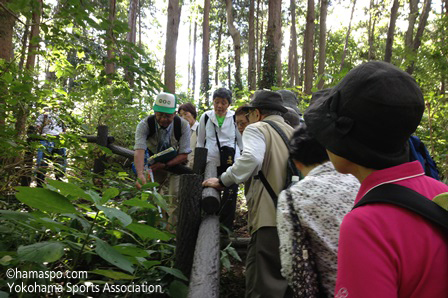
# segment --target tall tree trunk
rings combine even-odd
[[[189,95],[191,96],[190,92],[191,88],[190,89],[191,81],[191,63],[190,59],[191,55],[192,35],[192,19],[190,19],[189,28],[189,33],[188,38],[189,42],[188,49],[188,80],[187,87]]]
[[[409,11],[408,24],[408,28],[406,32],[405,40],[405,44],[407,49],[412,49],[415,23],[417,19],[418,15],[418,6],[419,0],[409,0]]]
[[[345,58],[347,53],[349,37],[350,37],[351,27],[352,22],[353,18],[354,10],[355,10],[356,0],[353,0],[353,4],[350,18],[349,25],[347,32],[346,37],[344,48],[342,57],[341,61],[340,70],[341,72],[344,66],[345,60]]]
[[[375,34],[375,30],[377,18],[378,9],[377,8],[377,4],[375,4],[375,0],[371,0],[370,3],[369,15],[368,30],[368,39],[369,47],[368,56],[368,60],[375,60],[374,43]]]
[[[210,36],[209,20],[210,10],[210,0],[204,0],[203,29],[202,57],[201,78],[201,97],[205,99],[204,102],[208,108],[209,104],[209,95],[208,93],[210,88],[209,83],[209,58]]]
[[[422,13],[420,17],[419,24],[416,35],[414,39],[411,58],[412,59],[406,71],[410,74],[412,75],[413,72],[415,67],[415,60],[417,56],[418,50],[421,44],[421,38],[425,29],[430,10],[431,10],[431,0],[425,0]]]
[[[319,78],[318,89],[322,89],[323,88],[325,83],[324,74],[325,70],[326,52],[326,24],[328,5],[328,0],[321,0],[320,15],[320,24],[319,47],[319,55],[318,76]]]
[[[296,9],[295,0],[291,0],[290,3],[291,22],[290,35],[290,41],[288,65],[289,86],[294,87],[298,82],[297,78],[298,74],[297,40],[296,25]]]
[[[215,83],[216,87],[218,85],[219,73],[219,63],[222,38],[223,28],[223,22],[224,21],[220,20],[220,24],[218,32],[218,40],[217,47],[216,51],[217,51],[216,57],[215,72]]]
[[[195,95],[196,85],[196,53],[197,35],[197,23],[195,19],[194,23],[193,44],[193,49],[192,68],[192,88],[193,99]]]
[[[233,13],[232,8],[232,0],[226,0],[226,12],[228,29],[233,41],[234,54],[235,72],[235,88],[242,91],[241,72],[241,47],[240,34],[234,25]]]
[[[114,43],[113,26],[115,21],[116,7],[116,0],[109,0],[109,14],[108,19],[110,23],[109,27],[107,31],[107,60],[105,69],[106,75],[110,75],[114,73],[115,71],[115,66],[113,61],[115,57],[114,48]]]
[[[128,17],[128,24],[129,32],[128,32],[126,37],[126,41],[132,44],[136,44],[137,21],[137,13],[139,4],[139,0],[130,0],[130,3]],[[134,85],[134,79],[133,72],[129,71],[128,67],[126,67],[125,75],[128,82],[131,87]],[[133,55],[130,51],[130,48],[127,54],[131,61],[133,60]]]
[[[388,30],[386,43],[385,56],[384,61],[390,63],[392,55],[393,43],[395,31],[396,20],[398,15],[399,4],[399,0],[394,0],[393,5],[391,10],[391,14],[389,26]]]
[[[231,59],[230,50],[230,46],[228,46],[228,87],[229,89],[232,84],[231,81]]]
[[[276,65],[277,81],[277,85],[278,87],[282,86],[282,63],[281,59],[282,41],[282,15],[281,6],[282,2],[281,0],[277,2],[276,1],[277,5],[274,7],[276,8],[275,13],[276,13],[274,21],[275,22],[274,27],[275,29],[274,34],[274,44],[276,48]]]
[[[256,88],[256,76],[255,53],[255,45],[256,47],[255,38],[255,31],[254,27],[255,11],[255,3],[254,5],[255,0],[250,0],[249,15],[249,39],[248,44],[249,50],[248,57],[249,55],[248,68],[248,78],[249,90],[255,90]]]
[[[262,75],[261,77],[262,68],[263,45],[264,27],[264,20],[262,10],[263,12],[263,3],[261,0],[257,0],[257,77],[258,85],[262,85],[261,84]],[[259,21],[261,18],[261,23],[259,27]],[[260,8],[260,1],[261,3],[261,11]]]
[[[314,25],[315,15],[314,4],[314,0],[308,0],[307,14],[306,19],[306,28],[304,41],[305,55],[305,86],[304,90],[305,94],[311,94],[313,80],[314,66]]]
[[[15,22],[15,19],[12,14],[11,14],[4,9],[0,7],[0,59],[4,59],[6,62],[10,62],[13,57],[13,30]],[[6,102],[5,93],[7,93],[3,91],[7,88],[3,86],[3,82],[0,81],[0,89],[2,90],[0,93],[0,126],[5,125]],[[9,0],[0,0],[0,3],[6,6]],[[28,31],[28,26],[25,26],[25,36]],[[5,70],[0,67],[0,73],[3,73]],[[26,38],[24,35],[25,45],[23,48],[23,50],[26,45]],[[23,52],[21,58],[24,57],[24,50]]]
[[[180,19],[181,11],[181,7],[179,4],[179,0],[169,0],[168,6],[167,29],[166,34],[165,61],[165,74],[164,83],[166,87],[166,91],[171,93],[175,93],[176,63],[176,53]]]
[[[38,47],[39,47],[39,37],[40,23],[43,5],[42,0],[37,1],[32,3],[32,7],[33,11],[32,16],[32,23],[30,35],[27,58],[25,66],[26,70],[30,73],[34,71]],[[28,119],[29,111],[29,107],[28,103],[24,102],[23,106],[19,106],[16,115],[16,121],[15,126],[16,134],[19,138],[23,138],[26,133],[26,120]]]
[[[269,8],[268,27],[266,37],[266,44],[264,56],[263,67],[263,76],[261,81],[260,88],[265,89],[271,89],[272,87],[277,85],[277,76],[276,72],[277,68],[278,50],[278,37],[277,33],[278,29],[278,19],[282,17],[278,14],[279,10],[279,7],[281,12],[281,0],[269,0]]]
[[[303,33],[304,38],[302,46],[302,57],[300,65],[299,78],[299,82],[298,86],[303,86],[304,82],[304,76],[305,60],[305,45],[305,36]]]

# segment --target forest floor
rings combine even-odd
[[[239,253],[239,255],[242,261],[237,260],[230,256],[230,260],[231,266],[229,271],[223,266],[221,266],[220,293],[220,298],[235,298],[244,297],[245,287],[245,258],[246,252],[244,248],[244,251]],[[234,225],[234,233],[230,237],[243,238],[248,238],[250,237],[247,226],[247,209],[245,197],[240,192],[237,203]]]

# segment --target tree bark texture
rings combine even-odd
[[[356,4],[356,0],[353,1],[353,2],[351,14],[348,28],[346,36],[344,48],[341,60],[340,71],[343,69],[347,52],[348,47],[348,43],[351,31],[351,23],[352,25],[353,16]]]
[[[234,56],[235,70],[235,88],[242,91],[241,70],[241,37],[239,32],[236,28],[234,24],[232,0],[226,0],[226,13],[228,29],[233,41]]]
[[[390,20],[388,30],[386,42],[385,56],[384,61],[391,63],[393,44],[395,31],[395,27],[398,14],[399,4],[399,0],[394,0],[391,12]]]
[[[114,44],[113,25],[115,21],[116,7],[116,0],[109,0],[109,14],[108,19],[110,23],[110,26],[107,31],[107,60],[105,69],[106,75],[110,75],[114,73],[115,71],[115,66],[113,61],[115,56],[114,49]]]
[[[299,73],[298,64],[297,39],[296,24],[296,9],[295,0],[291,0],[290,3],[291,20],[290,35],[290,41],[288,65],[289,87],[295,87],[298,83],[298,71]]]
[[[193,49],[192,68],[192,94],[194,98],[196,87],[196,53],[197,35],[197,24],[196,20],[194,24],[193,43]]]
[[[15,20],[14,16],[3,8],[0,8],[0,59],[4,59],[8,62],[12,60],[13,56],[13,45],[12,41],[13,35],[13,31]],[[6,6],[10,0],[0,0],[0,2]]]
[[[314,68],[314,25],[315,15],[314,4],[314,0],[308,0],[307,14],[306,19],[306,27],[304,43],[305,53],[305,75],[304,90],[305,94],[311,94],[312,86],[313,82]]]
[[[165,57],[165,72],[164,83],[166,87],[166,91],[175,94],[176,63],[176,53],[180,19],[181,11],[181,7],[179,4],[179,0],[169,0],[168,5],[168,10],[166,38]]]
[[[376,3],[375,5],[375,0],[371,0],[370,3],[369,15],[368,32],[368,41],[369,45],[368,60],[375,60],[374,44],[375,34],[375,30],[377,19],[378,12],[377,5]]]
[[[408,24],[408,28],[406,32],[405,41],[405,45],[408,50],[412,48],[413,43],[413,39],[415,23],[417,19],[418,15],[418,4],[419,0],[409,0],[409,11]]]
[[[419,48],[421,44],[421,39],[424,31],[426,27],[427,21],[431,8],[431,0],[425,0],[422,13],[420,17],[419,24],[413,43],[412,53],[411,58],[412,59],[407,69],[407,72],[412,75],[413,72],[415,67],[415,61],[418,51]]]
[[[257,62],[257,82],[261,82],[262,62],[263,37],[264,25],[262,14],[262,7],[260,11],[260,4],[261,0],[257,0],[257,29],[256,36]],[[261,3],[261,6],[263,6],[263,3]],[[261,25],[260,22],[260,18],[261,20]]]
[[[176,248],[175,267],[183,272],[188,278],[190,275],[193,263],[194,253],[195,246],[201,220],[200,201],[202,193],[202,182],[203,180],[201,175],[192,174],[190,175],[180,175],[179,194],[179,212],[178,223],[176,231]]]
[[[190,279],[188,298],[219,298],[220,260],[220,244],[219,217],[216,215],[208,215],[201,223],[196,244],[194,256],[193,267]]]
[[[223,23],[221,19],[218,32],[218,40],[217,47],[216,51],[217,51],[216,55],[215,74],[215,84],[217,87],[219,80],[219,62],[221,50],[221,45],[223,29]]]
[[[282,31],[280,26],[278,29],[279,17],[281,23],[281,15],[279,15],[279,11],[281,12],[281,0],[269,0],[269,5],[268,26],[266,36],[266,45],[264,54],[263,65],[263,70],[262,79],[260,85],[260,89],[271,89],[273,86],[277,86],[278,79],[276,71],[277,71],[278,48],[281,41],[281,36],[278,36],[278,30]]]
[[[220,207],[220,195],[219,191],[214,188],[207,187],[203,189],[201,206],[204,211],[208,214],[214,214],[218,212]],[[215,162],[207,162],[204,175],[204,180],[215,177],[217,177],[217,168]]]
[[[209,59],[210,37],[209,17],[210,13],[210,0],[204,0],[203,28],[202,58],[201,77],[201,95],[200,97],[204,98],[204,103],[209,107],[209,92],[210,88],[209,83]]]
[[[249,15],[249,37],[248,46],[249,50],[248,57],[249,55],[248,68],[248,78],[249,90],[255,90],[256,88],[256,69],[255,50],[256,46],[255,39],[255,30],[254,26],[255,12],[255,3],[254,5],[255,0],[250,0]]]
[[[320,15],[320,21],[319,44],[319,55],[318,76],[319,78],[318,89],[322,89],[324,87],[325,81],[324,74],[325,70],[326,52],[326,24],[328,5],[328,0],[321,0]]]
[[[128,22],[129,32],[128,32],[126,37],[126,41],[132,44],[136,44],[137,21],[137,15],[139,4],[139,0],[130,0],[130,3],[128,15]],[[132,72],[126,67],[126,78],[130,85],[131,86],[133,86],[134,82],[134,77]],[[130,51],[130,49],[129,49],[127,54],[131,61],[133,60],[133,55]]]

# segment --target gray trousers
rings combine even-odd
[[[279,247],[279,239],[276,227],[262,227],[255,232],[252,236],[248,248],[248,252],[246,262],[246,289],[245,298],[266,297],[278,298],[287,297],[292,297],[292,290],[288,286],[287,282],[280,273],[281,265]]]

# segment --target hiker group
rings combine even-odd
[[[213,92],[213,110],[204,112],[198,122],[196,108],[190,102],[178,106],[175,94],[161,93],[155,98],[154,114],[141,120],[136,129],[134,163],[138,179],[136,184],[139,188],[148,181],[148,172],[154,173],[154,179],[163,185],[165,180],[175,207],[178,188],[178,176],[170,173],[170,169],[182,163],[192,167],[194,147],[208,148],[207,161],[216,163],[218,176],[203,181],[203,187],[211,187],[222,191],[220,218],[223,225],[232,231],[239,185],[243,183],[248,210],[248,224],[251,237],[246,260],[246,297],[448,297],[448,212],[431,200],[448,191],[448,186],[437,180],[437,172],[431,158],[418,138],[412,136],[421,120],[425,107],[422,93],[416,81],[408,74],[386,62],[367,62],[351,70],[337,86],[314,93],[309,107],[301,118],[291,91],[257,90],[248,104],[231,111],[232,93],[223,87]],[[176,211],[171,210],[171,217],[175,219]]]

